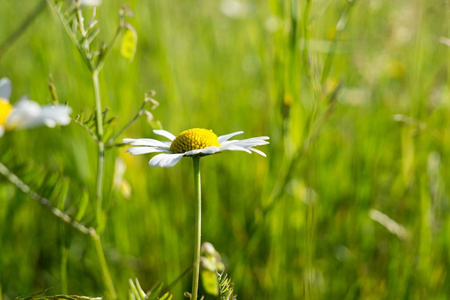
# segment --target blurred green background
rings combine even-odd
[[[119,120],[119,128],[136,114],[147,90],[155,90],[160,106],[152,112],[163,128],[176,134],[191,127],[211,128],[219,135],[244,129],[244,137],[270,135],[272,144],[260,148],[268,158],[233,151],[202,159],[203,195],[203,241],[210,241],[220,253],[240,299],[446,299],[450,293],[450,234],[449,201],[450,101],[449,94],[450,48],[450,1],[384,1],[273,1],[128,0],[135,17],[128,19],[139,36],[137,52],[132,63],[120,56],[120,43],[113,50],[100,75],[102,101]],[[107,151],[105,193],[106,228],[102,234],[106,257],[120,299],[127,299],[128,279],[137,277],[146,290],[159,280],[171,284],[191,263],[193,252],[194,196],[191,160],[185,159],[172,169],[148,168],[149,155],[130,156],[123,147]],[[0,181],[0,287],[4,300],[49,289],[49,294],[61,293],[62,248],[67,250],[68,294],[103,296],[104,286],[91,239],[65,225],[2,177]],[[89,72],[56,16],[46,7],[0,59],[0,76],[13,80],[13,104],[25,93],[41,104],[49,103],[48,76],[52,74],[60,99],[73,107],[73,116],[94,111],[94,94]],[[96,154],[95,142],[75,123],[56,130],[45,128],[10,133],[0,139],[0,161],[37,191],[52,200],[53,182],[71,180],[65,212],[75,216],[83,191],[95,198]],[[0,43],[13,32],[40,1],[0,1]],[[116,31],[122,1],[104,0],[97,13],[101,30],[98,40],[108,42]],[[120,137],[155,137],[146,117],[142,117]],[[127,165],[123,180],[112,189],[117,156]],[[182,292],[190,290],[190,273],[172,289],[175,299],[182,299]],[[83,222],[94,227],[93,201]],[[132,194],[123,192],[128,182]],[[93,9],[85,9],[86,20]]]

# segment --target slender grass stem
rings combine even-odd
[[[192,295],[191,300],[197,300],[198,288],[199,281],[200,261],[200,256],[201,234],[201,186],[200,163],[200,157],[193,156],[194,173],[195,195],[196,206],[195,204],[195,221],[196,231],[194,243],[195,243],[194,252],[193,274],[192,289]]]
[[[103,184],[104,176],[104,161],[105,147],[103,139],[103,123],[101,99],[100,95],[98,75],[98,71],[94,70],[92,73],[92,77],[94,89],[96,108],[97,135],[98,155],[97,168],[96,191],[96,219],[98,227],[102,227],[103,222],[102,217]],[[100,237],[95,230],[91,236],[94,242],[102,273],[103,279],[109,294],[109,299],[117,299],[117,295],[115,290],[109,270],[104,254]]]
[[[97,139],[98,151],[97,169],[96,192],[96,201],[97,199],[96,208],[96,216],[97,226],[101,226],[102,222],[102,212],[103,188],[104,166],[104,156],[105,148],[103,138],[103,126],[102,109],[98,77],[98,71],[92,72],[92,77],[94,89],[96,108]]]
[[[54,215],[66,223],[70,225],[82,233],[90,235],[95,245],[96,252],[98,257],[104,281],[109,294],[109,299],[117,299],[117,296],[105,258],[101,241],[99,236],[94,228],[88,228],[82,224],[76,221],[59,209],[53,206],[49,200],[41,196],[35,192],[19,178],[0,162],[0,173],[4,176],[20,190],[28,195],[37,201]],[[61,267],[62,275],[66,272],[63,268],[65,268],[64,263]]]
[[[124,27],[121,25],[117,28],[117,29],[112,40],[108,46],[107,47],[105,52],[101,58],[98,63],[97,69],[100,70],[103,68],[104,63],[106,60],[118,38]],[[122,16],[120,22],[121,24],[123,23]]]
[[[144,107],[145,109],[146,102],[144,101],[141,106],[139,110],[133,118],[125,125],[124,126],[114,137],[110,139],[106,145],[107,148],[112,147],[110,146],[114,145],[114,141],[127,129],[145,112]]]
[[[343,9],[338,22],[336,26],[336,32],[331,42],[326,59],[325,61],[321,78],[321,84],[325,83],[326,79],[327,79],[331,69],[334,59],[337,47],[338,38],[340,34],[344,31],[347,26],[349,18],[350,12],[357,0],[348,0],[345,5]]]
[[[81,46],[75,34],[72,30],[70,25],[66,19],[63,12],[58,8],[53,0],[46,0],[48,4],[56,15],[57,15],[63,25],[64,28],[67,34],[73,43],[77,48],[83,59],[86,65],[89,69],[89,70],[94,72],[95,68],[91,60],[87,55],[85,51]]]
[[[68,215],[59,209],[53,206],[51,202],[47,199],[38,194],[34,191],[26,184],[19,178],[14,174],[4,165],[0,161],[0,173],[4,176],[21,191],[28,195],[35,200],[45,208],[49,210],[55,216],[79,231],[85,234],[89,234],[91,229],[73,219]]]
[[[115,290],[114,286],[108,267],[104,254],[101,239],[100,237],[95,230],[92,230],[90,235],[94,243],[96,252],[99,260],[100,265],[102,272],[102,276],[106,286],[108,293],[108,299],[117,299],[117,294]]]
[[[64,241],[63,244],[61,247],[61,264],[60,268],[61,274],[61,290],[62,294],[66,294],[68,293],[68,289],[67,270],[68,250],[66,246],[64,245]]]
[[[13,44],[25,31],[40,14],[44,9],[46,6],[46,2],[44,1],[39,1],[39,2],[35,8],[26,18],[15,31],[10,34],[0,45],[0,60],[6,52]]]

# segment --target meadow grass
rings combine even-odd
[[[99,77],[103,106],[119,117],[119,129],[138,112],[147,90],[155,90],[160,106],[151,112],[164,128],[174,133],[193,127],[209,128],[219,135],[244,129],[246,137],[269,135],[272,143],[262,149],[269,158],[229,152],[202,159],[203,241],[210,241],[220,253],[240,299],[445,299],[450,293],[449,267],[450,231],[448,184],[450,137],[448,115],[450,111],[449,85],[450,49],[441,39],[450,37],[449,1],[237,1],[128,1],[135,17],[128,19],[138,34],[138,48],[132,63],[120,57],[120,44],[114,47]],[[128,278],[138,278],[145,290],[158,281],[170,284],[192,264],[193,250],[194,191],[191,159],[184,159],[175,168],[149,168],[150,155],[132,157],[121,147],[106,151],[103,204],[106,226],[99,233],[118,299],[128,299]],[[29,295],[51,288],[47,294],[105,295],[105,285],[91,238],[67,225],[0,176],[0,300]],[[81,127],[72,122],[68,127],[11,132],[0,139],[0,162],[56,206],[59,193],[67,180],[68,197],[60,208],[75,218],[84,193],[90,197],[82,224],[96,227],[96,145]],[[14,84],[12,103],[26,93],[41,104],[49,102],[48,77],[52,74],[61,103],[67,101],[77,116],[82,110],[89,114],[95,111],[94,93],[89,71],[55,15],[46,7],[0,58],[0,77],[9,77]],[[40,2],[0,1],[0,44]],[[104,0],[97,12],[101,31],[98,39],[108,43],[117,28],[119,9],[124,2]],[[131,186],[131,196],[112,188],[117,156],[127,165],[124,178]],[[142,116],[121,137],[154,137],[151,125]],[[191,272],[170,290],[176,299],[181,299],[184,291],[190,291]],[[232,3],[241,3],[241,10],[230,10]]]

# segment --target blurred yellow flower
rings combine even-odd
[[[41,126],[55,127],[57,125],[66,125],[70,123],[70,118],[71,108],[64,105],[51,105],[41,106],[36,102],[23,98],[14,106],[9,103],[9,99],[12,89],[11,81],[7,78],[2,78],[0,81],[0,137],[3,136],[4,132],[19,129],[26,129]]]

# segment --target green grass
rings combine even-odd
[[[139,35],[137,52],[131,64],[120,56],[120,44],[114,48],[100,76],[102,100],[119,119],[120,128],[139,110],[146,91],[155,89],[160,106],[151,113],[173,134],[192,127],[212,128],[218,135],[244,129],[246,137],[269,135],[272,143],[261,148],[269,158],[233,152],[202,158],[203,240],[211,242],[220,253],[240,299],[445,299],[450,292],[450,220],[449,216],[450,92],[449,88],[450,48],[438,41],[440,37],[450,37],[449,1],[241,1],[248,6],[247,14],[233,19],[222,14],[220,1],[134,1],[128,1],[135,17],[128,19]],[[119,299],[128,299],[128,279],[138,277],[143,289],[150,289],[157,280],[170,284],[192,264],[194,227],[194,192],[191,159],[183,159],[177,166],[167,169],[147,167],[151,155],[129,156],[123,148],[107,151],[104,196],[107,221],[102,237],[106,258]],[[104,296],[105,290],[92,239],[67,226],[2,177],[0,188],[0,300],[26,296],[51,288],[47,294]],[[83,223],[95,227],[96,145],[80,126],[74,124],[54,130],[45,128],[13,132],[0,139],[0,161],[44,196],[53,199],[56,178],[71,180],[65,210],[74,217],[84,190],[91,196]],[[42,104],[51,100],[46,81],[51,72],[61,101],[67,101],[77,115],[82,110],[92,114],[96,105],[90,76],[81,57],[48,6],[0,59],[0,77],[10,77],[14,86],[12,103],[25,94]],[[15,30],[40,1],[20,2],[0,1],[0,43]],[[97,10],[101,31],[99,39],[108,43],[116,30],[121,1],[105,1]],[[115,159],[119,155],[127,165],[125,176],[132,190],[130,199],[111,189]],[[410,238],[399,237],[369,216],[374,208],[406,228]],[[143,116],[122,137],[156,137]],[[175,299],[182,299],[183,292],[191,289],[191,272],[171,290]],[[65,247],[67,251],[67,291],[62,273]]]

